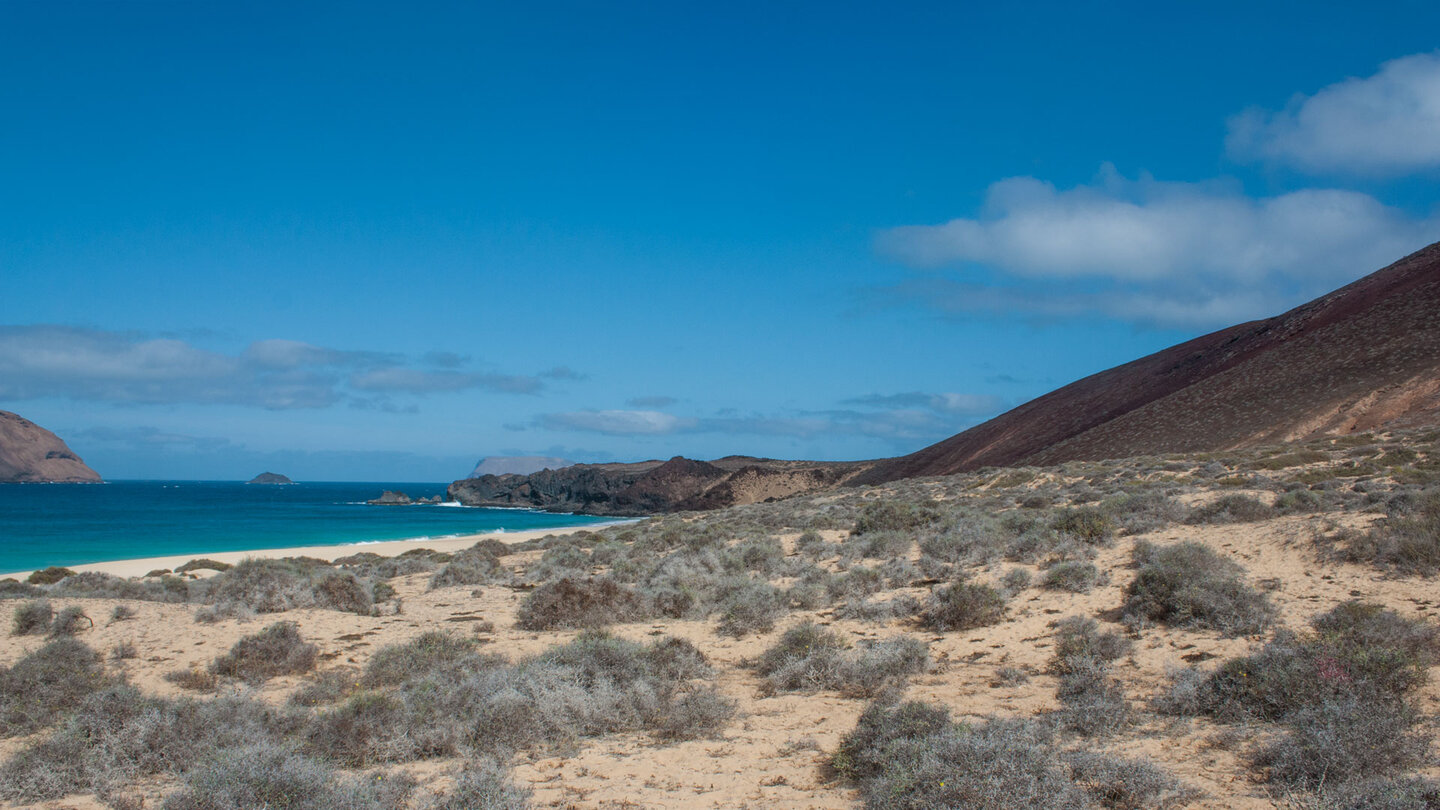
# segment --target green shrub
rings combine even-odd
[[[28,576],[26,582],[32,585],[50,585],[58,582],[67,577],[75,575],[75,571],[64,567],[52,566],[41,570],[34,571]]]
[[[521,604],[516,616],[517,626],[529,630],[597,628],[613,624],[640,620],[647,617],[644,600],[635,592],[609,578],[573,579],[567,577],[541,586],[530,593]]]
[[[928,628],[940,632],[964,630],[995,624],[1003,618],[1005,610],[1005,598],[999,591],[988,585],[961,582],[949,585],[932,593],[920,618],[921,623]]]
[[[304,642],[296,624],[289,622],[278,622],[268,626],[258,633],[240,638],[228,653],[215,659],[211,668],[218,675],[239,678],[255,683],[275,676],[305,673],[314,668],[318,652],[317,646]]]
[[[1173,626],[1211,628],[1227,635],[1257,634],[1271,623],[1277,611],[1264,595],[1244,583],[1241,567],[1198,543],[1186,542],[1160,547],[1141,541],[1136,544],[1134,555],[1139,570],[1125,591],[1124,615],[1133,620],[1156,621]]]
[[[200,558],[191,560],[174,569],[174,573],[185,573],[196,570],[212,570],[218,572],[226,571],[233,567],[231,564],[226,563],[207,558]]]

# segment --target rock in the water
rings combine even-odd
[[[102,482],[101,476],[88,466],[55,434],[14,413],[0,410],[0,483],[35,482],[93,483]]]
[[[379,498],[367,500],[367,503],[373,505],[408,505],[414,502],[410,496],[403,492],[391,491],[386,490]]]
[[[246,483],[251,484],[262,484],[279,485],[294,484],[295,482],[286,476],[270,472],[263,472]]]

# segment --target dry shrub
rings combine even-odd
[[[644,600],[632,590],[608,578],[596,578],[581,580],[564,578],[541,586],[530,593],[522,603],[517,613],[517,626],[529,630],[600,628],[610,624],[640,620],[646,616]]]
[[[296,624],[289,622],[277,622],[268,626],[258,633],[240,638],[228,653],[215,659],[211,668],[218,675],[240,678],[253,683],[280,675],[301,674],[314,668],[318,652],[317,646],[304,642]]]

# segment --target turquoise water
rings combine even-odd
[[[406,483],[305,483],[281,486],[251,485],[235,482],[164,481],[119,481],[99,485],[35,484],[0,484],[0,572],[22,571],[44,567],[168,555],[201,555],[212,552],[342,544],[425,537],[432,538],[498,530],[515,531],[589,525],[602,521],[598,518],[512,509],[471,508],[454,505],[375,506],[363,503],[387,489],[403,491],[415,498],[444,495],[446,484]]]

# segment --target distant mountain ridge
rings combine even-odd
[[[489,456],[480,459],[468,477],[477,478],[486,475],[499,475],[514,474],[527,475],[545,469],[558,469],[570,466],[575,463],[559,457],[529,456]]]
[[[1378,429],[1440,424],[1440,243],[1436,243],[1364,278],[1278,316],[1230,327],[1079,380],[957,435],[906,456],[880,461],[851,482],[871,484],[918,476],[946,475],[988,466],[1050,465],[1070,460],[1090,460],[1152,454],[1224,450]]]
[[[101,476],[88,466],[55,434],[12,412],[0,411],[0,483],[32,483],[45,482],[68,483],[97,483],[102,481]]]
[[[454,482],[447,490],[447,497],[466,505],[522,507],[600,515],[630,516],[675,511],[702,510],[775,499],[841,484],[865,467],[864,463],[784,461],[735,456],[705,462],[676,457],[666,461],[602,464],[577,464],[558,469],[547,469],[528,475],[486,475]]]

